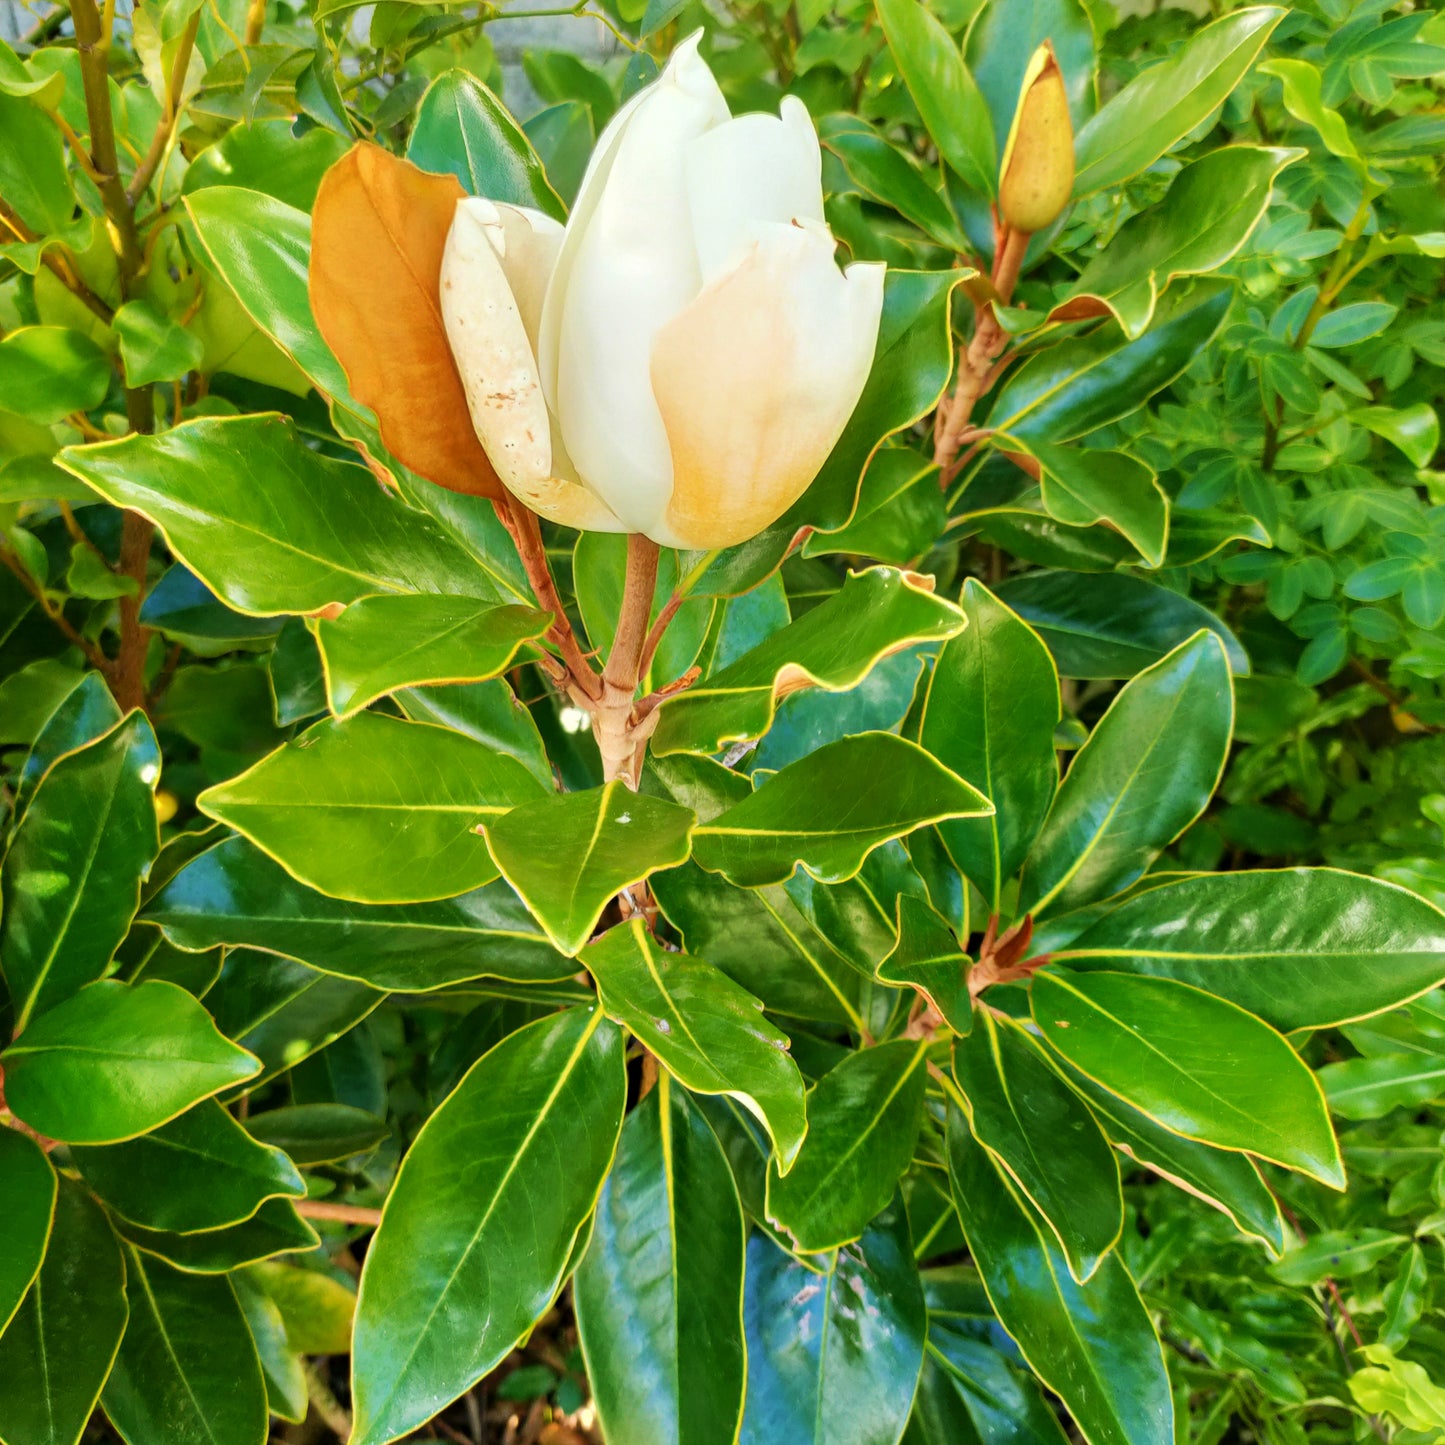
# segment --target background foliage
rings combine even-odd
[[[506,805],[542,807],[552,778],[595,800],[596,749],[524,650],[541,629],[522,606],[465,661],[388,674],[374,644],[408,617],[424,640],[526,590],[491,510],[400,473],[397,504],[347,461],[381,449],[308,321],[305,220],[324,170],[362,136],[482,190],[570,203],[600,127],[696,26],[735,112],[801,95],[823,134],[829,221],[852,255],[896,266],[876,381],[800,517],[725,559],[679,559],[664,585],[695,583],[656,666],[662,684],[699,659],[705,680],[662,717],[645,806],[712,815],[750,795],[746,777],[824,756],[851,779],[894,767],[900,732],[969,777],[949,728],[923,705],[955,597],[1020,677],[1009,725],[1070,752],[1116,707],[1136,707],[1115,751],[1154,754],[1178,820],[1094,886],[1101,897],[1156,874],[1324,864],[1389,880],[1445,907],[1445,475],[1434,469],[1445,342],[1440,90],[1445,22],[1428,8],[1383,0],[1199,13],[1052,0],[851,3],[596,3],[618,47],[600,68],[558,49],[525,56],[537,108],[509,93],[493,43],[517,19],[483,6],[150,2],[43,12],[0,64],[0,718],[8,851],[1,876],[6,1100],[31,1131],[63,1140],[57,1177],[22,1130],[0,1128],[0,1321],[0,1440],[253,1441],[346,1433],[356,1276],[404,1152],[434,1201],[456,1187],[457,1160],[507,1145],[546,1057],[575,1050],[547,1179],[527,1207],[555,1212],[563,1258],[515,1288],[517,1350],[473,1362],[486,1377],[418,1438],[595,1440],[599,1403],[616,1441],[652,1438],[625,1410],[661,1390],[725,1416],[741,1362],[695,1335],[670,1386],[645,1377],[609,1309],[656,1199],[603,1196],[586,1265],[556,1302],[629,1100],[614,1179],[645,1178],[665,1140],[692,1188],[749,1219],[745,1439],[1056,1441],[1065,1427],[996,1318],[983,1242],[1032,1226],[1052,1260],[1124,1259],[1164,1340],[1179,1440],[1438,1440],[1445,1431],[1440,1269],[1445,1226],[1445,1013],[1437,991],[1377,1016],[1280,1017],[1329,1099],[1351,1188],[1336,1192],[1326,1145],[1260,1166],[1283,1216],[1255,1180],[1174,1185],[1138,1165],[1157,1137],[1120,1153],[1125,1214],[1088,1217],[1103,1154],[1004,1221],[957,1216],[947,1182],[987,1174],[989,1058],[1058,1078],[1014,1023],[981,1012],[955,1057],[953,1093],[926,1080],[901,984],[962,944],[986,953],[989,913],[1044,907],[1067,883],[1020,869],[1054,785],[996,804],[1020,834],[1018,856],[962,886],[927,812],[931,776],[852,884],[859,857],[815,857],[820,883],[693,838],[693,863],[652,880],[672,935],[765,1000],[808,1084],[815,1155],[825,1152],[828,1089],[880,1106],[846,1220],[809,1204],[807,1173],[765,1173],[767,1149],[797,1154],[801,1086],[751,1061],[765,1128],[658,1035],[645,934],[618,928],[590,966],[607,1009],[667,1065],[644,1099],[639,1059],[621,1096],[618,1028],[581,1010],[574,954],[596,920],[526,909],[483,855],[424,818],[402,861],[366,832],[342,854],[302,844],[275,800],[330,776],[383,775],[403,719],[440,724],[423,762],[441,780],[491,768]],[[986,198],[1025,59],[1047,37],[1070,80],[1080,171],[1077,202],[1034,246],[1001,325],[1025,351],[971,417],[983,427],[942,489],[925,430],[981,293],[955,268],[993,260]],[[911,1418],[887,1398],[918,1360],[872,1341],[840,1364],[796,1359],[768,1331],[822,1278],[839,1329],[851,1295],[927,1354]],[[622,560],[610,538],[555,535],[551,560],[594,643],[611,627]],[[1117,1401],[1096,1414],[1042,1361],[1068,1352],[1003,1320],[1092,1441],[1158,1439]],[[585,811],[497,834],[492,851],[524,896],[538,827],[553,852],[595,816]],[[355,608],[309,628],[302,615],[376,593],[432,594],[436,615]],[[757,647],[745,720],[709,701],[710,679]],[[358,1354],[411,1327],[401,1286],[355,1328]],[[474,1120],[421,1126],[490,1048]],[[80,50],[108,45],[110,138],[96,131]],[[831,688],[773,700],[779,666],[834,666]],[[1160,682],[1204,677],[1185,724],[1161,721]],[[248,771],[327,713],[288,777]],[[822,1376],[849,1422],[788,1414]],[[1103,326],[1040,320],[1078,297],[1103,297]],[[124,1088],[74,1045],[100,1037],[127,1058]],[[1162,60],[1166,82],[1111,113],[1107,102]],[[1116,1144],[1143,1118],[1088,1093]],[[374,1439],[421,1423],[373,1401]],[[955,817],[941,835],[961,863],[978,820]],[[597,894],[686,856],[663,848]],[[1353,893],[1306,914],[1323,931],[1353,907]],[[919,591],[867,563],[914,567],[937,587]],[[1078,917],[1034,942],[1036,955],[1078,939]],[[858,1115],[837,1106],[835,1149],[857,1143]],[[63,1338],[66,1369],[41,1387],[35,1373]],[[523,140],[474,81],[522,111]],[[525,1251],[508,1235],[486,1245],[498,1266]],[[817,655],[828,632],[851,639],[847,657]],[[799,521],[819,529],[781,563]],[[764,978],[757,957],[804,961]],[[444,901],[431,870],[456,859]]]

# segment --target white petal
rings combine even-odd
[[[695,297],[702,282],[692,239],[683,162],[689,142],[728,119],[726,104],[693,39],[678,49],[661,77],[606,132],[571,220],[545,304],[539,348],[543,378],[577,472],[633,530],[643,530],[663,511],[671,488],[671,462],[667,439],[649,381],[649,362],[656,331]]]
[[[505,486],[534,510],[565,525],[596,530],[619,530],[620,524],[600,500],[567,478],[566,454],[554,445],[553,426],[540,385],[533,349],[544,294],[562,238],[562,226],[540,212],[470,197],[458,203],[441,268],[441,308],[450,343],[461,376],[474,429]]]
[[[699,261],[705,284],[735,266],[750,246],[760,238],[767,225],[802,220],[822,222],[821,151],[811,117],[800,99],[785,96],[779,116],[751,114],[735,118],[697,138],[689,147],[687,159],[688,194]]]
[[[661,544],[696,549],[722,548],[748,539],[780,517],[814,479],[855,408],[871,367],[881,318],[884,266],[856,264],[841,274],[833,259],[833,240],[824,227],[804,224],[770,227],[741,264],[712,284],[658,335],[652,366],[653,385],[670,442],[676,482],[665,515],[648,533]]]

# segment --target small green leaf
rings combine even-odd
[[[0,1337],[40,1270],[56,1209],[57,1178],[45,1154],[33,1140],[14,1129],[0,1128],[0,1218],[3,1222],[5,1247],[0,1256]]]
[[[172,1445],[259,1445],[267,1433],[267,1392],[248,1325],[229,1281],[182,1273],[153,1257],[129,1249],[126,1262],[131,1313],[122,1344],[102,1397],[105,1412],[124,1438],[136,1442],[163,1439]]]
[[[306,1187],[290,1160],[280,1150],[257,1143],[215,1100],[207,1100],[154,1131],[133,1140],[102,1147],[74,1147],[71,1158],[87,1182],[115,1213],[148,1229],[180,1233],[217,1229],[249,1219],[267,1199],[279,1196],[303,1197]]]
[[[237,829],[305,884],[335,897],[375,904],[421,902],[455,897],[494,879],[497,873],[480,832],[483,824],[546,792],[533,774],[517,760],[444,728],[361,712],[348,719],[321,722],[244,773],[201,794],[196,803],[207,814]]]
[[[1086,1281],[1120,1238],[1125,1218],[1116,1156],[1085,1104],[1048,1062],[1040,1048],[1020,1026],[982,1010],[976,1030],[953,1044],[953,1072],[963,1096],[973,1136],[1008,1174],[1056,1236],[1075,1280]]]
[[[45,1136],[75,1144],[117,1143],[155,1128],[206,1098],[257,1074],[260,1061],[221,1035],[204,1008],[180,987],[159,981],[130,985],[108,980],[90,984],[34,1021],[0,1056],[5,1071],[6,1101],[16,1116]]]
[[[231,1283],[248,1326],[263,1374],[270,1413],[293,1424],[304,1419],[309,1406],[306,1378],[301,1358],[291,1350],[287,1342],[284,1322],[275,1303],[243,1273],[239,1272],[232,1277]]]
[[[1060,1397],[1086,1440],[1102,1445],[1139,1445],[1174,1439],[1174,1410],[1162,1348],[1148,1313],[1118,1252],[1108,1254],[1086,1284],[1075,1283],[1053,1236],[971,1134],[961,1110],[950,1107],[947,1124],[947,1148],[950,1182],[970,1250],[999,1319],[1039,1378]]]
[[[1407,1242],[1407,1236],[1372,1228],[1327,1231],[1289,1250],[1270,1267],[1270,1273],[1283,1283],[1296,1287],[1310,1287],[1328,1278],[1345,1279],[1364,1273],[1397,1252]]]
[[[1345,118],[1322,102],[1322,73],[1306,60],[1290,58],[1274,58],[1260,65],[1261,73],[1278,78],[1282,83],[1285,108],[1296,119],[1316,130],[1328,150],[1337,156],[1361,164],[1359,154]]]
[[[787,1051],[788,1039],[762,1016],[763,1003],[706,961],[659,948],[640,919],[608,931],[584,951],[581,961],[595,979],[603,1009],[644,1044],[688,1089],[705,1094],[726,1094],[738,1099],[763,1122],[784,1167],[792,1166],[807,1128],[802,1077]]]
[[[182,1234],[151,1230],[118,1219],[116,1226],[128,1243],[188,1273],[216,1275],[232,1272],[285,1253],[306,1252],[316,1249],[320,1238],[288,1198],[270,1198],[247,1220],[221,1228]]]
[[[776,1159],[768,1167],[766,1217],[775,1226],[787,1232],[801,1252],[814,1253],[837,1248],[860,1237],[869,1224],[888,1204],[911,1157],[921,1124],[926,1077],[926,1048],[918,1042],[899,1040],[847,1054],[807,1095],[808,1133],[789,1173],[780,1176]]]
[[[752,795],[693,832],[693,855],[700,866],[721,873],[738,886],[757,887],[786,880],[799,863],[819,882],[834,883],[853,877],[871,851],[886,842],[942,819],[986,815],[992,807],[986,798],[916,745],[891,733],[869,732],[832,742],[783,769]]]
[[[1389,441],[1400,450],[1416,468],[1427,467],[1439,446],[1440,431],[1439,418],[1434,408],[1425,402],[1418,402],[1402,408],[1364,407],[1349,413],[1347,419],[1366,428]]]
[[[112,376],[108,359],[100,347],[85,334],[57,326],[30,326],[11,331],[0,342],[0,396],[4,410],[47,426],[64,420],[70,413],[90,411],[104,401]]]
[[[0,1415],[8,1445],[77,1445],[92,1414],[127,1327],[126,1269],[120,1246],[100,1206],[79,1186],[62,1178],[55,1204],[54,1222],[43,1266],[0,1339]]]
[[[1076,135],[1076,197],[1115,186],[1148,167],[1203,122],[1226,99],[1246,73],[1286,11],[1280,6],[1257,6],[1234,12],[1200,29],[1168,59],[1143,71],[1112,98]]]
[[[1283,869],[1185,877],[1143,891],[1109,911],[1054,955],[1074,970],[1093,968],[1170,977],[1231,1001],[1283,1031],[1336,1025],[1372,1015],[1422,994],[1445,979],[1445,917],[1425,900],[1389,882],[1331,869]]]
[[[354,603],[333,619],[321,618],[314,628],[323,657],[330,710],[337,716],[349,716],[384,695],[408,686],[482,681],[508,669],[521,647],[545,633],[552,615],[529,607],[459,597],[414,595],[370,597]]]
[[[222,944],[263,949],[292,958],[313,968],[382,989],[421,993],[487,975],[524,983],[561,981],[576,972],[575,965],[553,948],[508,884],[499,880],[451,899],[408,905],[371,905],[336,899],[306,887],[244,838],[230,838],[188,863],[148,902],[145,917],[161,925],[169,939],[183,949],[210,949]]]
[[[1031,987],[1032,1014],[1048,1044],[1083,1073],[1173,1132],[1217,1147],[1247,1152],[1304,1173],[1334,1188],[1344,1188],[1344,1171],[1322,1091],[1313,1074],[1284,1039],[1264,1023],[1233,1004],[1172,980],[1122,974],[1054,972],[1036,974]]]
[[[800,687],[814,686],[830,692],[847,691],[860,683],[883,657],[911,643],[942,640],[961,631],[966,623],[958,608],[919,586],[912,575],[890,568],[877,567],[849,575],[840,591],[730,664],[659,707],[659,722],[649,747],[657,757],[677,752],[715,753],[731,742],[759,737],[770,728],[779,699]]]
[[[511,1035],[482,1058],[423,1126],[405,1159],[366,1257],[358,1303],[353,1350],[354,1445],[382,1445],[415,1429],[501,1362],[552,1301],[564,1278],[578,1233],[591,1213],[614,1154],[626,1099],[622,1036],[599,1009],[573,1009],[544,1018]]]
[[[574,1299],[589,1382],[604,1431],[613,1440],[673,1442],[677,1445],[734,1445],[743,1406],[746,1370],[742,1309],[746,1227],[728,1159],[700,1112],[664,1075],[623,1126],[615,1163],[600,1196],[591,1241],[575,1276]]]
[[[973,1025],[972,1003],[967,977],[970,960],[951,929],[926,901],[901,892],[896,901],[897,946],[876,966],[879,981],[897,986],[910,986],[924,993],[951,1029],[961,1035],[968,1035]]]
[[[1119,892],[1137,880],[1156,856],[1202,812],[1218,783],[1229,752],[1234,708],[1229,664],[1222,645],[1214,634],[1203,630],[1123,688],[1072,763],[1026,865],[1018,900],[1018,913],[1064,912]]]
[[[931,11],[917,0],[878,0],[878,16],[896,65],[941,156],[973,190],[986,197],[995,193],[997,165],[996,139],[986,104],[953,38]]]
[[[18,1029],[104,975],[139,906],[141,884],[159,848],[154,792],[160,772],[160,752],[146,715],[137,711],[103,738],[61,759],[44,777],[15,834],[0,877],[3,912],[0,946]]]
[[[518,807],[486,825],[487,842],[498,869],[525,902],[559,950],[574,956],[592,935],[607,903],[617,894],[660,870],[686,861],[696,818],[689,809],[643,794],[633,793],[618,781],[599,788],[551,796]]]
[[[111,323],[117,335],[127,386],[136,388],[179,379],[200,366],[205,351],[200,339],[168,318],[148,299],[136,299],[118,309]]]
[[[1348,1119],[1377,1119],[1400,1107],[1417,1108],[1445,1096],[1445,1056],[1412,1054],[1387,1054],[1328,1064],[1319,1070],[1318,1077],[1333,1113]]]
[[[1053,734],[1060,715],[1059,682],[1049,652],[1033,629],[975,579],[966,581],[960,603],[969,621],[968,629],[948,642],[939,653],[924,702],[918,740],[932,755],[994,802],[994,813],[979,820],[946,820],[939,831],[952,859],[980,891],[992,913],[999,911],[1002,888],[1023,864],[1052,801],[1059,777]]]
[[[480,565],[437,523],[384,494],[367,468],[333,460],[305,446],[293,422],[273,414],[189,421],[159,435],[138,435],[60,452],[60,463],[115,505],[143,513],[161,528],[172,551],[228,605],[251,614],[312,613],[378,593],[423,592],[474,596],[489,585]]]
[[[465,69],[448,69],[433,80],[418,106],[407,146],[407,158],[426,171],[455,174],[469,195],[484,197],[493,202],[537,209],[559,221],[566,219],[566,208],[549,182],[543,166],[526,135],[496,95]]]
[[[246,1132],[262,1143],[281,1150],[299,1166],[338,1162],[374,1150],[390,1134],[386,1121],[364,1110],[340,1103],[312,1103],[279,1106],[248,1117],[245,1122]]]
[[[913,1256],[905,1210],[896,1199],[862,1234],[857,1244],[820,1259],[802,1263],[761,1232],[754,1232],[748,1245],[744,1308],[747,1342],[747,1398],[738,1445],[873,1445],[898,1439],[905,1426],[922,1363],[927,1325],[923,1294]]]

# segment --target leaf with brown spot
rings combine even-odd
[[[440,265],[456,202],[465,194],[454,176],[431,175],[373,144],[359,143],[325,173],[314,208],[309,287],[311,305],[319,329],[343,367],[356,399],[375,411],[384,445],[407,467],[440,486],[465,494],[501,497],[501,484],[472,428],[463,388],[445,332],[439,305]]]

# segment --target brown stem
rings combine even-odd
[[[113,309],[89,287],[76,273],[70,260],[70,252],[63,248],[51,247],[42,252],[41,262],[59,281],[100,319],[108,325],[113,317]],[[29,228],[12,208],[0,198],[0,220],[20,241],[31,242],[40,239],[38,234]]]
[[[30,574],[18,557],[7,548],[0,547],[0,562],[10,569],[35,600],[48,620],[75,646],[81,650],[91,664],[108,675],[114,665],[94,642],[84,637],[65,616]]]
[[[376,1227],[381,1222],[381,1211],[377,1209],[329,1202],[324,1200],[301,1199],[294,1202],[297,1212],[307,1218]]]
[[[547,559],[537,516],[506,493],[495,505],[500,519],[511,535],[539,605],[553,614],[554,621],[545,636],[560,652],[566,673],[559,680],[563,685],[574,684],[585,699],[599,699],[602,693],[602,681],[580,647],[556,587]]]
[[[198,32],[201,15],[199,9],[188,21],[180,39],[168,80],[162,116],[156,128],[146,155],[136,171],[126,195],[127,205],[133,209],[138,198],[144,194],[170,142],[179,118],[184,94],[184,86]]]
[[[970,427],[973,408],[997,378],[999,358],[1009,340],[989,303],[976,302],[973,336],[962,358],[954,391],[939,407],[935,427],[935,460],[940,470],[940,486],[946,490],[962,464],[956,458]],[[1003,304],[1010,302],[1032,234],[1005,227],[998,238],[992,278],[993,289]]]
[[[656,584],[660,547],[642,534],[630,534],[623,597],[616,630],[602,678],[602,693],[594,708],[595,733],[602,760],[604,780],[620,780],[634,790],[638,787],[646,739],[656,722],[637,718],[635,701]]]
[[[119,572],[135,581],[135,590],[119,602],[120,640],[112,686],[117,702],[124,711],[144,707],[146,702],[145,665],[151,630],[141,624],[139,616],[145,593],[146,575],[154,526],[149,520],[134,512],[124,513]]]

